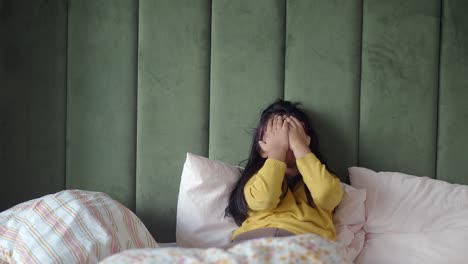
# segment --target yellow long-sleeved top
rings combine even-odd
[[[244,189],[244,194],[249,208],[248,217],[239,228],[234,231],[233,238],[242,233],[256,229],[270,227],[283,229],[295,234],[314,233],[328,239],[336,240],[336,231],[333,224],[332,215],[333,209],[341,202],[343,191],[339,179],[329,172],[316,156],[312,152],[303,157],[296,160],[297,167],[303,178],[292,190],[289,187],[286,195],[282,198],[282,185],[285,179],[286,163],[272,159],[267,159],[264,165],[247,183]],[[315,206],[311,207],[307,200],[304,183],[310,190]]]

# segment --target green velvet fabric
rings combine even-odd
[[[131,209],[135,209],[135,175],[136,109],[137,65],[137,28],[138,6],[133,0],[113,0],[111,9],[107,0],[75,0],[69,2],[68,23],[68,45],[67,128],[67,146],[66,187],[106,192]]]
[[[441,40],[440,82],[438,139],[437,166],[437,178],[451,182],[463,184],[468,184],[468,170],[466,165],[468,164],[468,18],[467,14],[468,6],[468,2],[463,0],[445,0],[443,7],[442,33]]]
[[[186,151],[235,164],[247,158],[252,135],[260,110],[279,97],[302,102],[318,132],[323,153],[330,166],[343,181],[347,179],[347,167],[357,165],[379,170],[399,171],[468,185],[468,154],[468,36],[467,2],[462,0],[358,0],[340,1],[318,0],[199,0],[66,0],[0,0],[0,174],[1,178],[0,211],[17,203],[66,188],[76,188],[106,192],[136,212],[159,242],[174,241],[178,189]]]
[[[5,56],[5,41],[0,41],[0,85],[2,85],[5,78],[4,76],[4,72],[5,68],[3,63],[5,59],[4,54]],[[3,17],[5,13],[4,12],[4,4],[3,0],[1,1],[0,2],[0,39],[2,40],[5,38],[6,34],[5,21]],[[1,108],[3,107],[4,103],[0,101],[0,115],[4,116],[3,115],[6,110],[6,108]],[[0,100],[2,100],[1,98],[5,98],[4,94],[1,93],[6,89],[0,89],[0,96]],[[1,154],[3,156],[2,152],[0,152],[0,156]],[[0,118],[1,121],[4,118]],[[0,150],[2,150],[1,147]],[[1,128],[0,131],[2,130]]]
[[[65,187],[65,157],[66,60],[66,31],[67,9],[63,1],[38,1],[17,0],[13,1],[1,1],[0,20],[2,31],[0,39],[3,56],[1,57],[0,104],[0,211],[20,202],[40,196],[44,194],[59,191]]]
[[[437,101],[439,62],[440,1],[434,0],[376,0],[374,1],[364,1],[361,93],[359,148],[359,163],[376,170],[384,170],[401,171],[418,175],[435,176],[437,117]]]
[[[136,197],[137,201],[136,211],[154,235],[157,241],[174,241],[177,201],[180,178],[187,151],[206,156],[208,152],[209,83],[210,33],[210,1],[200,1],[168,0],[164,1],[140,0],[139,34],[138,101]]]

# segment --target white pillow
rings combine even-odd
[[[420,177],[394,172],[381,172],[377,173],[369,169],[353,167],[349,169],[352,186],[367,189],[367,198],[366,203],[367,221],[363,229],[369,233],[394,233],[436,231],[453,228],[468,228],[468,186],[453,184],[425,177]]]
[[[95,263],[111,255],[127,249],[138,248],[152,248],[159,247],[141,221],[128,209],[104,193],[75,190],[67,190],[22,203],[0,213],[0,262],[13,263]]]
[[[432,254],[442,254],[446,257],[445,263],[460,263],[461,259],[468,259],[468,250],[463,250],[456,244],[468,238],[468,186],[453,184],[425,177],[417,177],[401,173],[389,172],[376,172],[364,168],[354,167],[349,169],[352,187],[367,189],[367,198],[365,203],[367,219],[363,229],[367,233],[367,237],[364,248],[356,263],[441,263],[439,258],[435,258]],[[394,261],[393,256],[405,256],[403,261]],[[428,252],[432,250],[437,250],[431,254],[424,254],[420,252]],[[388,260],[385,256],[393,257]],[[422,256],[426,256],[422,262]]]
[[[342,185],[344,192],[343,199],[335,211],[333,219],[337,234],[337,240],[343,247],[343,255],[350,261],[354,261],[363,248],[365,234],[362,229],[365,222],[365,211],[366,189],[357,189],[349,185],[342,183]]]
[[[231,217],[225,217],[225,210],[227,206],[230,194],[240,176],[240,168],[189,153],[187,153],[187,157],[183,169],[181,178],[177,209],[176,240],[178,246],[185,247],[197,247],[201,248],[212,247],[223,247],[229,245],[232,232],[238,227]]]

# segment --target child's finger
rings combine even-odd
[[[282,127],[283,129],[288,130],[290,124],[289,123],[287,119],[286,118],[283,122]]]
[[[296,125],[294,121],[289,117],[288,116],[287,121],[292,128],[296,128]]]
[[[269,132],[271,131],[273,127],[273,123],[274,117],[273,117],[269,119],[267,123],[267,126],[266,131]]]
[[[277,119],[277,128],[278,130],[281,129],[283,121],[283,120],[282,116],[278,116]]]
[[[301,127],[302,127],[302,126],[299,120],[296,118],[292,116],[291,117],[291,118],[294,122],[296,125],[296,126]]]
[[[282,128],[283,122],[283,117],[282,116],[278,116],[277,128],[278,130]]]
[[[278,118],[279,117],[275,115],[274,118],[273,122],[273,126],[272,129],[275,130],[277,129]]]

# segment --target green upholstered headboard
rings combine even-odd
[[[402,171],[468,185],[468,31],[467,0],[235,0],[37,0],[0,0],[0,172],[1,178],[0,211],[22,201],[67,188],[76,188],[106,192],[136,212],[160,243],[174,240],[177,197],[181,171],[187,151],[236,164],[246,158],[253,128],[260,110],[277,98],[301,101],[317,128],[324,154],[332,168],[346,181],[346,167],[358,165],[378,170]]]

